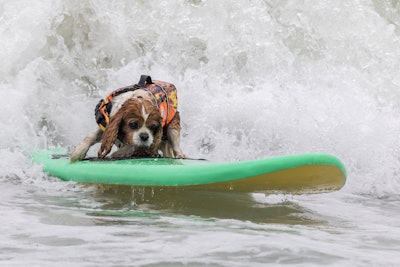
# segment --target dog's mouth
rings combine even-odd
[[[147,142],[138,142],[140,143],[135,143],[135,146],[139,148],[149,148],[151,145],[151,143]]]

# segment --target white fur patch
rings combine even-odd
[[[117,113],[125,102],[129,99],[132,98],[134,91],[131,91],[115,96],[112,101],[112,109],[109,115],[111,117]]]
[[[142,102],[142,107],[141,112],[142,110],[142,116],[144,120],[144,123],[147,121],[149,114],[148,112],[147,114],[144,106]]]

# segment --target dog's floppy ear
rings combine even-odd
[[[99,158],[103,158],[107,156],[111,150],[114,144],[117,139],[120,125],[123,118],[124,113],[122,109],[115,114],[115,115],[110,118],[110,123],[107,125],[102,137],[102,141],[101,146],[98,152],[98,156]]]

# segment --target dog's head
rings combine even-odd
[[[117,139],[124,145],[129,145],[133,146],[134,150],[133,154],[126,156],[148,155],[152,155],[156,154],[160,145],[162,136],[162,119],[159,111],[155,105],[150,101],[141,97],[137,98],[136,97],[130,99],[125,102],[115,115],[110,118],[110,121],[103,134],[101,147],[98,153],[98,158],[104,158],[111,150],[113,145]]]

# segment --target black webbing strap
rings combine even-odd
[[[151,84],[153,83],[151,77],[148,75],[141,75],[140,79],[138,83],[139,86],[141,87],[145,87],[146,82],[147,84]]]

